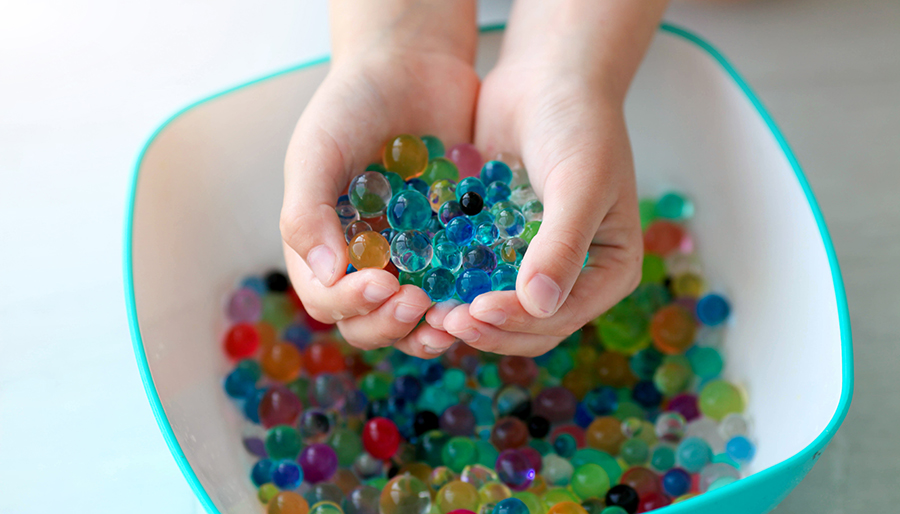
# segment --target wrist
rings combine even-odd
[[[370,53],[391,54],[401,54],[408,53],[445,55],[468,62],[473,62],[477,43],[477,31],[474,0],[331,0],[332,60],[337,63]]]

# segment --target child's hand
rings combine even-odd
[[[426,324],[415,327],[432,302],[417,286],[403,286],[386,270],[367,269],[345,276],[348,263],[347,246],[334,206],[352,177],[362,172],[369,163],[379,161],[385,137],[401,133],[436,134],[450,145],[471,139],[472,119],[479,81],[471,63],[474,56],[474,4],[462,1],[471,8],[471,45],[457,44],[444,52],[439,35],[416,23],[416,10],[407,10],[400,19],[391,18],[382,5],[378,14],[361,16],[368,3],[343,6],[353,16],[338,21],[336,30],[349,34],[344,40],[335,41],[335,63],[297,123],[285,160],[285,193],[281,222],[287,266],[293,284],[309,314],[319,321],[337,324],[346,340],[355,346],[368,349],[394,344],[406,353],[433,358],[427,347],[448,347],[455,338]],[[442,6],[422,7],[424,17],[448,21],[432,11]],[[364,31],[380,25],[384,29],[365,36]],[[400,30],[396,25],[404,23],[413,25]]]
[[[546,352],[568,335],[614,305],[637,286],[641,276],[642,242],[632,156],[623,115],[624,94],[656,24],[635,33],[624,31],[632,48],[606,41],[608,52],[591,40],[598,27],[589,25],[580,33],[581,19],[597,13],[564,12],[535,0],[521,0],[515,6],[499,64],[486,78],[481,89],[477,114],[476,145],[489,156],[503,150],[521,154],[532,185],[545,206],[541,228],[529,246],[519,271],[516,291],[493,292],[479,296],[471,304],[429,313],[427,321],[479,349],[498,353],[535,356]],[[580,9],[595,9],[602,4],[582,3]],[[588,249],[591,256],[586,268],[582,269]],[[610,17],[622,23],[622,12]]]

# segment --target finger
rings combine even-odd
[[[412,333],[408,336],[403,338],[393,345],[395,348],[409,355],[425,359],[431,359],[442,355],[457,339],[453,336],[441,330],[437,330],[426,323],[422,323],[414,329]]]
[[[616,304],[622,298],[631,293],[640,281],[641,246],[639,241],[633,241],[623,246],[601,245],[591,245],[591,258],[587,267],[583,270],[561,308],[551,318],[540,318],[532,316],[519,301],[514,291],[492,292],[478,296],[470,305],[469,312],[474,319],[507,331],[537,334],[554,335],[564,337],[580,328]]]
[[[437,303],[426,313],[426,320],[429,325],[439,330],[443,330],[443,320],[448,313],[462,302],[455,300],[448,300],[448,301]]]
[[[484,323],[476,319],[469,314],[469,304],[464,304],[457,307],[446,316],[444,324],[449,334],[457,337],[470,346],[482,351],[507,355],[515,355],[533,357],[541,355],[555,347],[565,336],[520,333],[506,331],[489,324]]]
[[[410,333],[417,325],[426,311],[431,306],[431,301],[421,288],[410,285],[400,286],[400,290],[381,306],[366,315],[351,317],[339,322],[338,326],[343,336],[351,345],[364,349],[378,348],[393,344]],[[346,278],[353,278],[357,273],[353,273]]]
[[[329,288],[322,284],[296,252],[285,244],[284,248],[285,260],[291,281],[307,312],[314,318],[324,323],[333,323],[351,317],[364,315],[378,308],[401,289],[397,279],[386,270],[364,269],[343,277]]]

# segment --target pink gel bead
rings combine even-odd
[[[474,145],[464,143],[452,146],[446,153],[446,157],[456,164],[460,173],[460,180],[467,177],[478,177],[483,163],[483,159],[480,153]]]
[[[241,288],[234,293],[229,300],[227,307],[227,315],[230,320],[235,323],[255,323],[260,320],[262,309],[261,300],[256,292],[248,288]]]

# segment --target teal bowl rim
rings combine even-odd
[[[854,379],[851,328],[845,289],[834,247],[822,213],[799,163],[781,132],[760,100],[731,63],[711,44],[687,29],[668,23],[662,23],[660,30],[682,38],[708,53],[725,71],[750,101],[766,124],[792,167],[813,214],[828,257],[837,304],[842,346],[842,390],[837,410],[823,432],[809,445],[788,459],[748,477],[743,478],[723,488],[703,494],[684,503],[665,507],[662,512],[674,512],[679,506],[700,507],[700,502],[709,503],[716,502],[739,489],[749,489],[785,468],[800,465],[809,460],[817,458],[820,451],[830,440],[838,429],[846,416],[852,396]],[[135,302],[132,259],[133,227],[134,208],[140,169],[147,151],[162,130],[187,111],[214,99],[263,81],[305,68],[327,62],[329,57],[323,56],[231,88],[195,102],[173,114],[154,131],[142,148],[135,163],[128,193],[124,237],[124,286],[129,325],[135,354],[143,385],[154,415],[165,440],[179,468],[202,505],[209,514],[221,514],[206,491],[186,458],[167,418],[154,384],[142,341]],[[482,33],[503,30],[505,24],[482,27]]]

